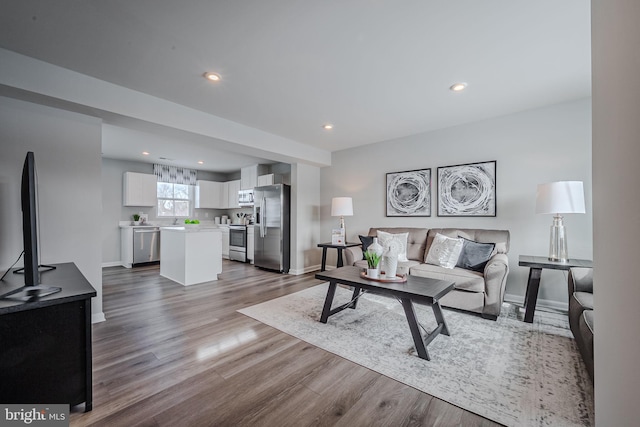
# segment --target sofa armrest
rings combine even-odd
[[[509,270],[509,265],[508,258],[506,254],[499,253],[494,255],[487,263],[484,270],[485,288],[485,305],[482,314],[489,317],[499,316],[504,296],[506,281]]]
[[[352,266],[357,261],[363,259],[363,252],[361,246],[355,246],[353,247],[348,247],[344,249],[345,262],[344,265],[348,266]]]
[[[569,269],[568,282],[568,288],[569,297],[570,299],[574,292],[584,292],[593,293],[593,269],[588,267],[573,267]]]

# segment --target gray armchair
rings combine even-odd
[[[573,334],[582,357],[586,365],[592,381],[594,374],[594,363],[593,340],[594,331],[593,290],[593,272],[592,268],[574,267],[569,270],[568,282],[569,304],[569,318],[570,328]]]

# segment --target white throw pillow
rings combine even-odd
[[[381,231],[377,231],[378,240],[381,246],[386,249],[386,247],[391,239],[396,239],[400,243],[402,248],[398,254],[398,262],[408,262],[407,253],[408,233],[391,234],[387,232]]]
[[[438,233],[433,240],[425,261],[428,264],[437,265],[449,269],[453,269],[456,265],[461,252],[463,248],[463,238],[450,238]]]

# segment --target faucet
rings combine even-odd
[[[178,223],[178,218],[176,218],[178,217],[174,218],[173,223],[173,225],[177,225]]]

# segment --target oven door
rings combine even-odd
[[[246,257],[247,235],[246,227],[238,228],[230,227],[229,232],[229,259],[243,262],[247,261]]]

